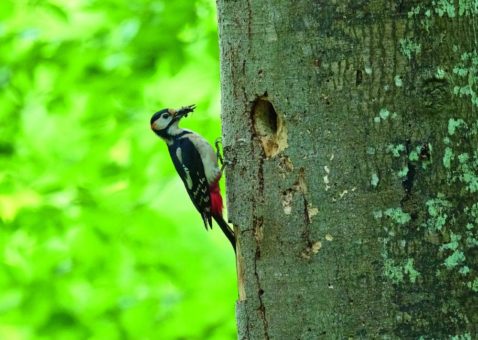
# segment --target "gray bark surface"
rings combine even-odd
[[[230,164],[227,169],[228,216],[238,235],[238,274],[240,295],[237,305],[239,339],[448,338],[466,339],[476,336],[478,321],[477,235],[478,223],[478,152],[477,85],[478,79],[477,31],[478,1],[472,1],[262,1],[258,0],[240,1],[218,0],[218,15],[220,32],[224,153]]]

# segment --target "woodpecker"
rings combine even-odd
[[[184,106],[178,110],[167,108],[154,113],[150,120],[151,128],[167,145],[170,156],[177,172],[181,178],[194,205],[201,215],[206,229],[212,228],[212,219],[214,219],[230,242],[235,252],[235,236],[233,231],[222,217],[223,202],[219,186],[219,181],[223,171],[218,167],[217,156],[212,147],[205,138],[195,132],[185,129],[180,128],[178,125],[181,119],[194,111],[196,105]]]

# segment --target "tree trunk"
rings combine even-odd
[[[218,0],[221,59],[223,127],[225,157],[231,162],[227,169],[228,214],[238,236],[238,271],[240,298],[236,305],[239,339],[396,338],[470,338],[477,334],[478,316],[477,250],[478,246],[478,124],[477,113],[478,53],[478,0],[406,1]]]

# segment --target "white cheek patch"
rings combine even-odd
[[[165,129],[171,121],[173,119],[170,117],[166,118],[162,117],[160,117],[154,121],[152,125],[155,130],[159,131]]]
[[[163,124],[164,125],[162,121],[160,120],[156,120],[153,124],[154,129],[160,131],[158,130],[162,130],[164,128]]]

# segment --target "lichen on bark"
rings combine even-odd
[[[464,337],[477,333],[478,317],[475,307],[478,303],[477,255],[478,199],[477,41],[476,32],[477,1],[343,1],[327,2],[305,1],[238,1],[218,0],[218,13],[220,31],[224,154],[232,164],[226,169],[229,216],[236,229],[239,245],[240,296],[237,311],[240,339],[302,339],[355,337],[374,338]]]

